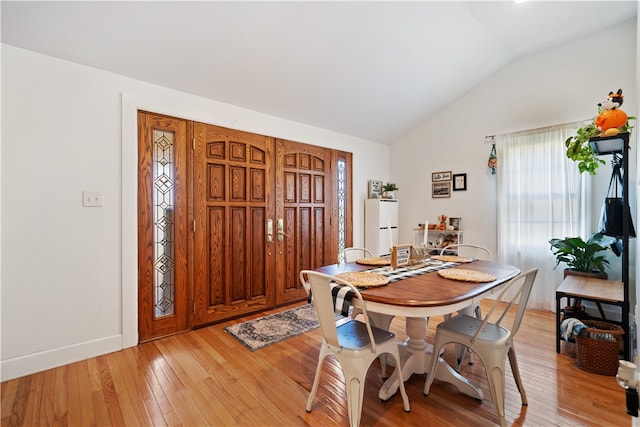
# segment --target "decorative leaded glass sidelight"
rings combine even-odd
[[[346,176],[347,164],[344,160],[339,160],[337,163],[337,172],[338,194],[338,254],[346,247],[346,198],[347,197],[346,190],[347,180]]]
[[[153,175],[152,179],[153,185],[152,193],[153,198],[154,258],[154,312],[156,318],[174,314],[175,282],[174,234],[175,188],[175,177],[174,148],[175,136],[173,132],[153,129]]]

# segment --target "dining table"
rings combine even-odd
[[[427,340],[427,329],[429,317],[451,314],[471,305],[497,292],[512,278],[521,273],[517,267],[504,263],[479,260],[464,263],[450,262],[428,264],[418,269],[407,266],[393,269],[389,266],[374,267],[353,262],[328,265],[316,268],[315,271],[334,276],[340,273],[348,272],[367,271],[384,275],[390,279],[387,285],[359,289],[370,317],[376,325],[376,316],[400,316],[405,318],[405,328],[407,339],[399,344],[401,369],[395,369],[393,373],[384,383],[379,392],[379,399],[388,400],[398,389],[399,380],[406,381],[414,374],[426,374],[431,361],[433,348]],[[463,393],[480,400],[483,398],[482,390],[451,367],[443,358],[438,356],[438,367],[435,374],[437,379],[454,385]],[[487,273],[493,276],[495,280],[484,282],[473,282],[449,279],[439,276],[438,270],[449,269],[463,269]],[[354,307],[359,307],[360,302],[354,298],[352,302]]]

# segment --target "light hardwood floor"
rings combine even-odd
[[[131,348],[2,383],[1,392],[1,422],[2,426],[281,426],[348,426],[345,394],[341,371],[333,360],[325,364],[323,379],[311,412],[307,414],[305,406],[318,356],[320,333],[316,330],[254,352],[249,351],[222,329],[234,321],[147,343]],[[554,316],[551,312],[528,311],[516,341],[516,349],[529,405],[523,407],[507,364],[506,421],[510,426],[629,426],[632,418],[626,415],[624,391],[616,384],[615,377],[596,375],[580,370],[575,365],[573,344],[563,343],[563,352],[556,355]],[[377,398],[377,391],[382,382],[377,361],[369,371],[361,424],[365,426],[495,426],[497,419],[481,363],[477,358],[474,366],[463,362],[462,373],[483,388],[485,398],[480,402],[460,393],[452,386],[435,381],[429,396],[423,396],[424,375],[415,375],[405,383],[411,403],[411,413],[405,413],[398,393],[385,402]],[[396,318],[391,329],[401,338],[405,338],[403,318]],[[442,318],[430,319],[428,340],[432,340],[435,326]],[[447,351],[444,355],[446,360],[453,351]]]

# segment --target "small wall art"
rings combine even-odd
[[[450,197],[451,193],[451,180],[446,182],[438,182],[432,183],[432,198],[446,198]]]
[[[444,171],[440,172],[436,172],[432,173],[432,182],[434,182],[451,181],[452,177],[452,175],[451,171]]]
[[[466,172],[461,174],[454,174],[452,183],[453,185],[453,191],[466,191],[467,187],[467,176]]]

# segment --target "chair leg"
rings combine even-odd
[[[315,374],[314,379],[310,393],[307,401],[306,410],[307,412],[311,412],[313,401],[317,392],[320,380],[322,368],[323,361],[328,353],[324,345],[322,345],[319,356]]]
[[[528,405],[526,394],[521,379],[517,359],[514,347],[512,345],[508,352],[508,355],[511,368],[517,387],[517,388],[521,395],[522,405]]]
[[[485,363],[489,362],[487,369],[487,376],[490,390],[493,402],[499,417],[499,423],[501,427],[505,426],[505,392],[504,365],[507,360],[502,359],[502,364],[496,360],[492,360],[490,356],[488,359],[482,359]],[[492,365],[491,362],[495,362]]]
[[[359,427],[362,409],[364,386],[364,378],[351,377],[349,378],[345,378],[346,382],[347,398],[348,413],[351,427]]]
[[[398,370],[398,379],[399,389],[403,400],[403,404],[405,412],[410,412],[410,404],[408,396],[405,388],[404,381],[402,381],[402,375],[400,371],[400,359],[399,354],[391,354],[391,355],[395,361],[395,365]]]

